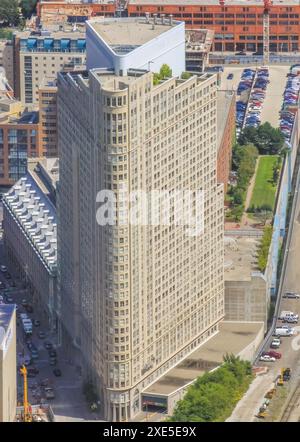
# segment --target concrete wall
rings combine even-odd
[[[248,321],[263,322],[266,329],[267,321],[267,317],[269,301],[267,282],[263,275],[259,272],[253,272],[250,279],[247,281],[236,280],[238,281],[231,281],[225,280],[225,321]]]
[[[158,73],[162,64],[168,64],[172,70],[173,76],[179,76],[185,69],[185,28],[183,22],[178,24],[169,30],[125,55],[116,55],[93,28],[91,23],[86,22],[87,30],[86,38],[87,44],[87,69],[100,68],[110,68],[119,73],[121,70],[125,75],[127,70],[131,68],[152,70],[150,71]]]
[[[16,311],[14,311],[10,323],[3,341],[5,348],[0,344],[0,422],[11,422],[15,419],[17,400],[17,390],[16,367],[17,362],[16,359]]]
[[[257,350],[264,337],[264,328],[265,328],[263,323],[261,323],[261,328],[259,332],[256,336],[254,340],[238,354],[239,357],[244,360],[253,361],[254,358]]]

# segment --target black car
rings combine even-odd
[[[36,367],[32,367],[27,369],[27,373],[29,377],[33,377],[38,374],[39,374],[39,369]]]
[[[28,313],[32,313],[33,311],[33,307],[29,304],[28,303],[25,307],[25,308]]]
[[[57,377],[63,376],[62,375],[62,373],[60,369],[59,368],[55,368],[53,371],[53,374]]]
[[[233,79],[233,73],[229,73],[227,77],[228,81],[229,80]]]
[[[52,358],[56,358],[57,357],[57,353],[56,350],[49,350],[49,356]]]
[[[9,272],[6,272],[5,277],[6,275],[6,279],[12,279],[12,278]]]
[[[40,327],[40,321],[36,319],[33,321],[34,326],[38,327],[39,325]]]
[[[48,350],[52,350],[53,346],[51,342],[47,341],[44,342],[44,347]]]

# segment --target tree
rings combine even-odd
[[[1,0],[0,3],[0,23],[1,21],[4,25],[17,26],[20,22],[20,16],[19,9],[18,0]]]
[[[21,0],[20,3],[21,8],[23,16],[26,18],[30,18],[32,15],[32,14],[36,12],[36,10],[37,0]]]
[[[246,127],[240,135],[239,140],[238,140],[241,145],[245,145],[249,143],[253,143],[257,148],[261,155],[276,154],[280,153],[284,146],[285,139],[279,128],[273,128],[268,121],[257,128],[251,127]]]
[[[167,78],[173,77],[172,76],[172,70],[167,64],[163,64],[160,69],[160,76],[162,79]]]

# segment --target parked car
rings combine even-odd
[[[263,355],[260,357],[260,361],[269,362],[275,362],[276,360],[275,358],[267,355]]]
[[[7,267],[5,265],[1,265],[0,268],[1,272],[3,273],[7,272]]]
[[[229,73],[227,77],[228,81],[229,80],[233,79],[233,73]]]
[[[38,327],[39,325],[40,327],[40,321],[36,319],[33,321],[34,326]]]
[[[45,332],[41,331],[38,332],[38,337],[41,339],[45,339],[46,335]]]
[[[49,399],[54,399],[55,397],[54,390],[50,387],[45,387],[44,391],[45,391],[46,398]]]
[[[56,350],[52,350],[54,349],[50,350],[49,351],[49,356],[55,358],[57,357],[57,353]]]
[[[60,369],[59,368],[55,368],[53,371],[54,375],[57,377],[63,376],[62,375],[62,373]]]
[[[283,298],[298,299],[300,298],[300,294],[293,292],[286,292],[283,296]]]
[[[53,346],[51,342],[47,341],[44,342],[44,347],[48,350],[52,350]]]
[[[21,301],[21,304],[24,308],[27,304],[27,301],[28,300],[24,299]]]
[[[57,364],[57,359],[55,358],[50,358],[49,362],[51,366],[53,366]]]
[[[281,342],[277,339],[273,339],[270,346],[272,349],[278,349],[280,346]]]
[[[280,359],[282,355],[281,353],[274,351],[270,350],[272,351],[265,352],[261,355],[265,356],[269,356],[272,357],[276,359]]]

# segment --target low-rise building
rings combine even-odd
[[[217,144],[218,148],[217,165],[217,178],[219,182],[224,184],[224,193],[227,192],[230,170],[231,170],[232,150],[235,133],[235,124],[236,96],[234,91],[224,90],[217,90]]]
[[[17,379],[16,372],[17,366],[16,353],[16,310],[15,305],[9,304],[0,304],[0,422],[11,422],[15,421],[17,400]]]
[[[11,186],[19,179],[26,174],[27,168],[27,162],[29,157],[38,157],[42,155],[39,143],[38,131],[39,129],[39,115],[37,111],[26,111],[19,101],[9,98],[0,99],[0,185],[7,186]]]
[[[29,160],[28,167],[28,173],[17,182],[3,198],[3,221],[4,241],[8,264],[14,267],[21,275],[33,294],[33,302],[39,304],[44,312],[49,326],[52,330],[56,329],[55,301],[56,287],[57,257],[57,232],[55,198],[56,184],[58,177],[58,159],[44,159]]]
[[[30,31],[24,31],[15,33],[13,39],[14,63],[14,89],[16,98],[20,99],[24,105],[37,105],[39,96],[38,90],[45,76],[56,76],[58,72],[76,65],[85,65],[86,51],[85,30],[84,26],[78,27],[65,27],[61,30],[57,24],[56,26],[46,30]]]
[[[186,70],[190,72],[203,72],[207,66],[209,62],[209,54],[211,50],[212,45],[214,36],[214,32],[212,30],[204,29],[196,29],[192,30],[186,29]]]
[[[269,306],[270,306],[270,289],[268,280],[263,273],[259,271],[257,264],[258,249],[261,241],[261,232],[257,231],[258,236],[229,236],[225,235],[225,262],[224,266],[225,286],[225,320],[230,321],[260,321],[264,323],[266,329]]]

